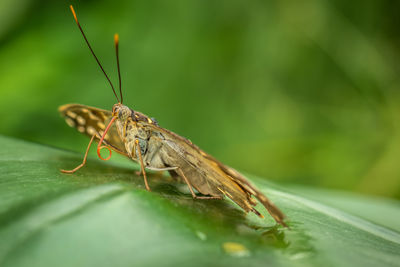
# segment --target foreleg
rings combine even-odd
[[[91,138],[91,139],[86,150],[86,152],[84,156],[83,162],[79,165],[73,169],[71,170],[64,170],[62,169],[60,170],[61,172],[71,174],[75,172],[81,168],[86,164],[88,153],[91,145],[96,135],[94,134]]]
[[[150,187],[149,187],[144,164],[141,150],[138,139],[136,139],[135,142],[136,146],[132,149],[132,154],[135,150],[137,146],[138,149],[137,150],[139,158],[139,161],[141,166],[141,170],[143,175],[146,188],[149,191],[151,191]]]

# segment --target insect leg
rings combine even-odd
[[[86,163],[88,153],[91,145],[96,135],[94,134],[91,139],[86,150],[86,152],[82,163],[75,168],[71,170],[64,170],[62,169],[60,170],[61,172],[70,174],[75,172],[85,165]]]
[[[138,151],[139,159],[141,167],[141,171],[142,171],[146,188],[148,191],[152,191],[151,190],[148,184],[147,178],[143,161],[141,150],[139,143],[139,141],[137,138],[135,141],[136,146],[139,146],[137,150]],[[136,149],[135,146],[134,149]],[[134,151],[133,149],[132,152]]]
[[[192,195],[193,199],[222,199],[222,197],[220,196],[197,196],[194,191],[192,186],[187,178],[184,174],[182,170],[179,168],[177,168],[177,170],[187,184]]]

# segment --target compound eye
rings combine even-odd
[[[114,105],[112,109],[112,113],[116,113],[117,109],[118,108]]]

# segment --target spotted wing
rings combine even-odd
[[[96,134],[96,141],[99,141],[106,127],[110,121],[112,117],[112,113],[109,111],[87,106],[78,104],[67,104],[59,107],[59,111],[65,119],[68,125],[77,129],[78,131],[91,137],[94,134]],[[125,147],[115,126],[115,124],[113,124],[106,135],[104,140],[105,144],[115,151],[128,157]]]

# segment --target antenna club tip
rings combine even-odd
[[[77,21],[77,17],[74,9],[72,5],[70,5],[70,9],[73,15],[75,20]]]
[[[119,35],[117,32],[114,36],[114,40],[116,44],[117,43],[119,42]]]

